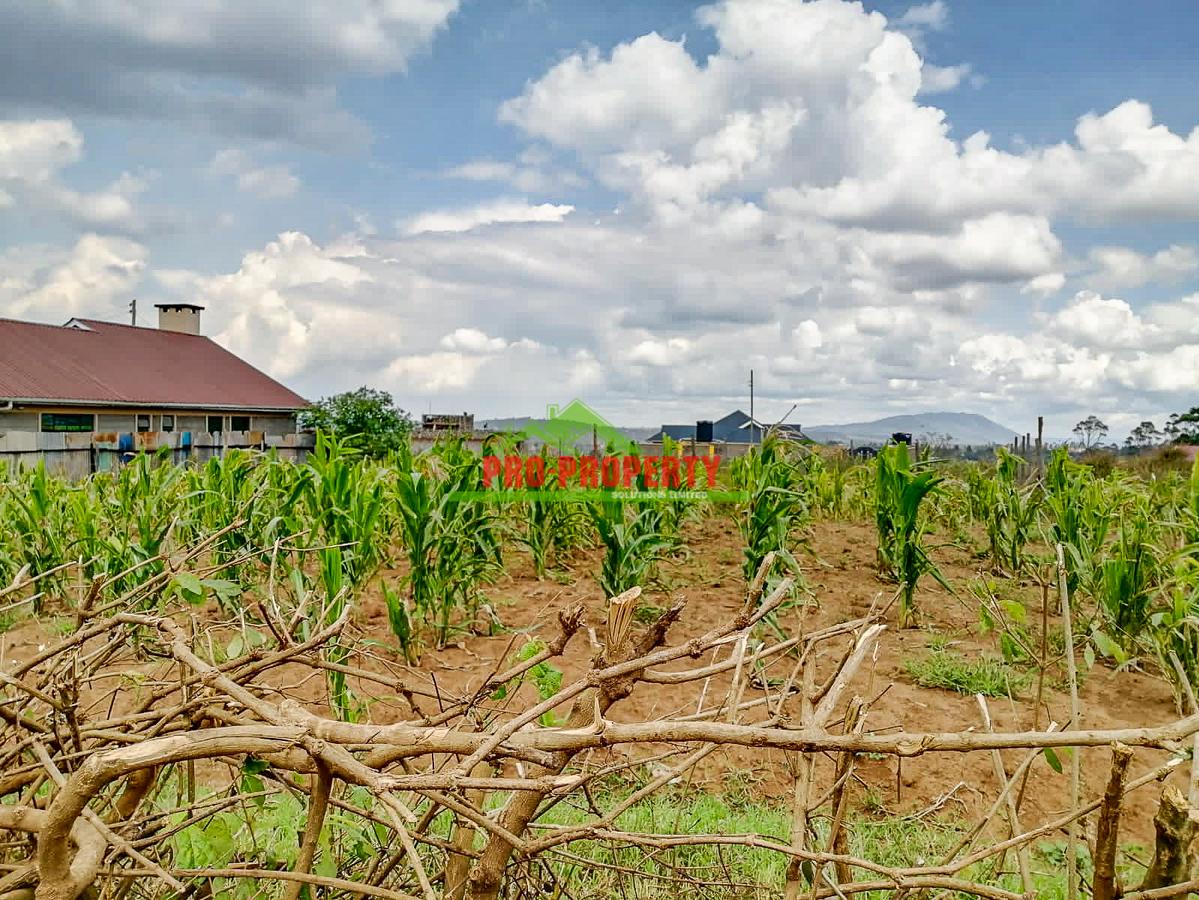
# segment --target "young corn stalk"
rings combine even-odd
[[[517,531],[515,540],[529,551],[535,574],[540,579],[546,576],[551,560],[560,565],[573,552],[589,542],[585,509],[582,503],[569,500],[555,478],[547,478],[544,484],[527,498],[515,504],[517,512]],[[547,456],[547,467],[552,466],[552,459]]]
[[[334,622],[373,575],[382,561],[382,517],[384,506],[384,487],[379,468],[363,460],[348,444],[322,433],[318,434],[315,448],[309,459],[300,499],[308,521],[309,538],[318,546],[316,553],[324,596],[323,622],[327,624]],[[344,673],[331,669],[327,672],[333,704],[342,718],[353,721],[360,710],[348,686]],[[328,644],[325,651],[330,662],[343,665],[350,651],[336,640]]]
[[[458,445],[445,445],[423,462],[427,471],[419,470],[417,461],[406,455],[394,483],[392,498],[396,525],[410,569],[405,579],[409,592],[410,608],[418,623],[433,625],[438,648],[447,644],[454,629],[454,613],[461,608],[472,619],[478,604],[478,587],[502,568],[498,512],[489,502],[475,497],[483,493],[481,461]]]
[[[1199,688],[1199,459],[1196,459],[1179,512],[1184,543],[1173,555],[1169,580],[1163,592],[1164,604],[1150,616],[1154,646],[1159,666],[1173,685],[1176,705],[1180,713],[1189,712],[1187,691]]]
[[[751,448],[746,455],[735,461],[732,471],[734,486],[748,493],[748,500],[737,508],[737,523],[743,544],[743,575],[747,584],[752,582],[767,554],[774,553],[793,563],[793,550],[798,541],[796,533],[808,520],[808,506],[799,485],[803,473],[799,466],[788,457],[786,444],[774,435],[768,435],[760,446]]]
[[[72,558],[68,530],[64,527],[66,491],[64,484],[48,475],[44,465],[40,463],[36,468],[20,472],[15,484],[6,485],[4,517],[6,539],[12,546],[11,556],[15,561],[15,568],[26,569],[31,576],[48,572]],[[53,588],[63,583],[60,577],[44,587]],[[40,612],[41,602],[37,600],[34,612]],[[4,581],[4,587],[10,581],[14,571]],[[97,510],[94,514],[97,518],[101,512]]]
[[[1025,563],[1025,550],[1038,520],[1042,497],[1041,486],[1034,484],[1022,489],[1018,479],[1019,468],[1026,461],[1001,447],[997,451],[997,459],[993,493],[989,490],[986,495],[990,502],[986,520],[993,566],[1015,577],[1023,571]]]
[[[661,512],[652,505],[646,505],[638,510],[626,501],[614,498],[606,498],[587,504],[591,519],[605,552],[598,578],[599,584],[606,597],[614,597],[633,587],[643,587],[653,580],[656,566],[675,545],[674,541],[660,532],[659,521]]]
[[[1049,515],[1050,525],[1049,544],[1062,544],[1066,549],[1067,584],[1071,594],[1077,593],[1080,585],[1080,568],[1087,568],[1103,547],[1109,532],[1112,509],[1103,481],[1094,478],[1090,467],[1072,462],[1066,449],[1058,448],[1050,459],[1045,476],[1045,508]]]
[[[922,464],[912,464],[906,443],[886,446],[879,454],[876,461],[876,523],[878,535],[877,559],[879,572],[900,585],[899,624],[902,629],[914,624],[917,613],[915,597],[918,580],[925,574],[931,574],[947,591],[952,589],[928,555],[923,542],[926,525],[920,509],[924,500],[939,489],[942,478]]]
[[[1168,569],[1161,543],[1160,529],[1144,507],[1134,507],[1126,512],[1113,541],[1081,574],[1084,589],[1094,598],[1099,622],[1092,624],[1092,639],[1100,653],[1122,662],[1142,649],[1150,635],[1152,605],[1165,583]]]
[[[414,621],[407,597],[390,585],[384,584],[382,590],[388,614],[389,625],[398,643],[405,662],[411,665],[419,664],[422,648],[419,622]]]

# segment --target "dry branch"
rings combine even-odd
[[[1199,734],[1199,714],[1145,728],[1008,732],[985,731],[871,733],[865,704],[845,699],[860,691],[857,681],[885,631],[876,614],[758,643],[758,625],[784,602],[791,585],[785,580],[766,596],[764,576],[755,580],[741,609],[702,635],[672,644],[668,637],[685,609],[678,603],[645,629],[631,622],[634,595],[614,599],[609,611],[608,645],[599,648],[586,671],[543,700],[509,708],[491,695],[563,653],[584,624],[581,607],[566,608],[545,648],[522,662],[499,660],[481,680],[455,694],[404,666],[383,666],[354,644],[349,611],[299,640],[274,600],[262,606],[268,643],[218,663],[191,635],[190,610],[127,611],[84,604],[77,631],[0,676],[0,830],[36,839],[36,856],[0,877],[0,893],[35,889],[37,900],[76,900],[105,880],[123,883],[123,896],[165,897],[219,877],[284,882],[283,898],[299,897],[305,885],[365,897],[490,900],[530,872],[547,872],[553,860],[625,871],[567,850],[576,840],[639,848],[681,885],[694,876],[666,868],[669,851],[694,846],[757,848],[787,859],[786,897],[850,897],[870,891],[953,892],[1000,900],[1021,896],[968,877],[978,865],[1016,851],[1028,893],[1027,852],[1032,843],[1099,810],[1095,897],[1115,897],[1114,868],[1122,796],[1174,771],[1177,761],[1129,782],[1115,764],[1104,797],[1077,803],[1068,816],[1024,829],[1016,812],[1014,790],[1043,748],[1118,745],[1119,760],[1138,746],[1177,750]],[[985,818],[943,861],[898,867],[851,854],[848,798],[857,753],[910,757],[931,753],[987,753],[995,770],[999,793]],[[618,828],[623,816],[725,747],[784,750],[794,773],[792,832],[787,841],[737,834],[645,834]],[[232,865],[199,870],[177,867],[171,839],[187,828],[201,827],[251,795],[198,797],[188,765],[219,762],[236,768],[249,756],[270,765],[271,790],[307,798],[307,815],[291,872]],[[411,717],[387,724],[338,720],[301,685],[331,670],[408,699]],[[382,832],[378,854],[355,879],[313,875],[321,833],[335,809]],[[608,711],[642,685],[680,685],[703,681],[700,706],[652,721],[613,721]],[[651,760],[651,778],[630,793],[598,805],[590,790],[598,780]],[[1159,857],[1139,897],[1165,897],[1169,880],[1190,877],[1176,857],[1159,847]],[[132,667],[146,673],[139,699],[121,705],[111,685]],[[549,826],[536,820],[562,801],[589,811],[579,824]],[[1011,826],[1007,839],[983,845],[985,823],[1004,811]],[[143,609],[166,582],[157,576],[125,600]],[[371,801],[359,809],[335,788],[341,782],[367,789]],[[833,823],[825,843],[814,843],[812,824],[825,805]],[[1009,778],[998,755],[1003,748],[1028,751]],[[791,672],[783,682],[760,677],[762,668],[785,661]],[[544,712],[570,708],[566,723],[548,728],[538,721]],[[333,639],[349,650],[334,664],[322,655]],[[265,677],[281,670],[303,673],[294,685]],[[433,833],[433,822],[453,815],[453,831]],[[426,715],[412,698],[418,696],[438,703]],[[1173,798],[1158,817],[1177,819]],[[200,554],[183,554],[198,571]]]

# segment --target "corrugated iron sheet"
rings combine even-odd
[[[0,319],[0,403],[9,399],[137,405],[184,405],[198,408],[235,407],[250,410],[292,410],[308,405],[304,399],[206,337],[90,320],[81,320],[89,330]]]

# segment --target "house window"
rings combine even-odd
[[[139,414],[136,418],[136,428],[139,433],[149,432],[151,425],[151,418],[149,414]]]
[[[250,416],[231,416],[230,430],[236,432],[246,432],[250,430]]]
[[[161,430],[168,433],[174,431],[175,427],[175,419],[174,415],[161,415]]]
[[[223,416],[207,416],[207,431],[211,433],[219,433],[223,431]]]
[[[91,432],[95,431],[94,422],[94,416],[90,414],[76,414],[42,413],[41,418],[41,432]]]

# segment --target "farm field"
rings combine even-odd
[[[1192,684],[1199,672],[1199,471],[1165,463],[1149,473],[1102,473],[1056,454],[1042,471],[1002,451],[994,465],[911,459],[901,446],[865,463],[772,441],[719,473],[733,501],[718,503],[624,494],[484,500],[483,463],[453,443],[372,463],[325,438],[305,466],[236,453],[195,470],[140,459],[116,474],[70,485],[37,470],[5,473],[0,542],[0,800],[0,897],[346,896],[437,897],[900,896],[1183,896],[1190,888],[1188,806],[1194,807]]]

